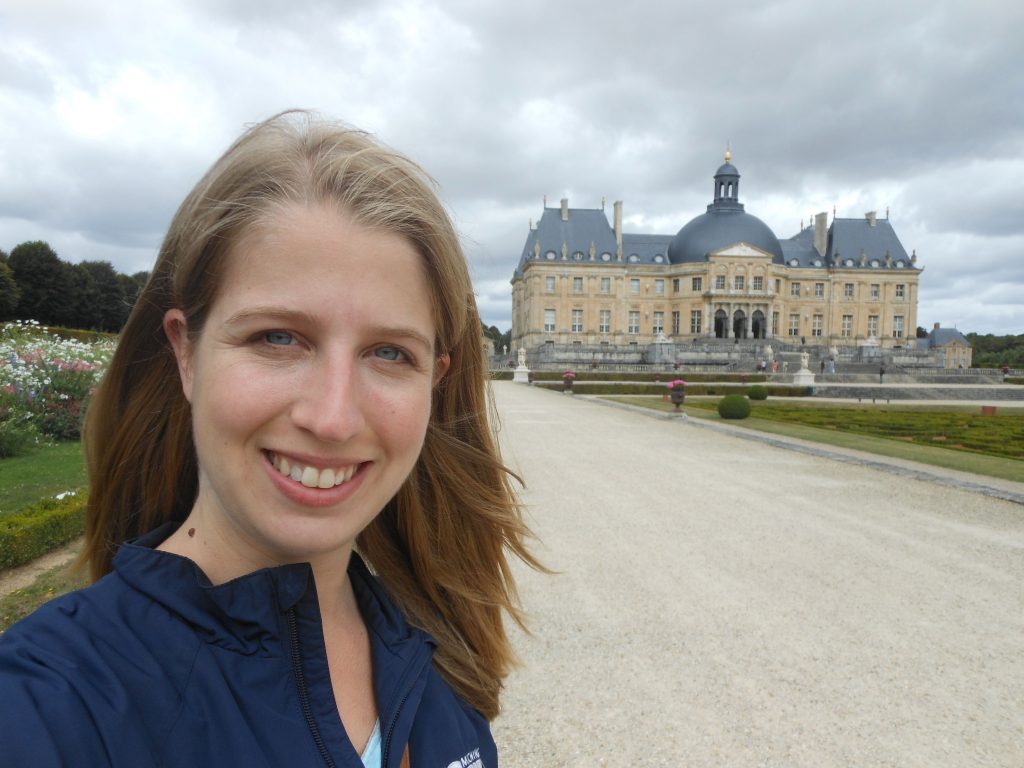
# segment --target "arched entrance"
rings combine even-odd
[[[747,321],[745,313],[741,310],[736,310],[733,316],[733,336],[738,339],[743,338],[747,338]]]
[[[727,313],[723,310],[719,309],[715,314],[714,318],[715,338],[728,338],[728,318]]]
[[[762,339],[766,338],[765,316],[761,310],[753,311],[751,325],[753,338],[758,339]]]

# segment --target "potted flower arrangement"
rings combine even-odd
[[[674,405],[676,411],[679,411],[680,407],[684,402],[685,398],[685,387],[688,383],[683,380],[679,379],[674,379],[667,384],[671,401]]]
[[[568,392],[573,392],[573,382],[577,374],[573,370],[569,369],[562,374],[563,382],[563,391]]]

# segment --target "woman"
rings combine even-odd
[[[498,713],[498,692],[512,660],[502,614],[521,620],[507,552],[537,566],[525,547],[527,533],[488,424],[481,333],[467,268],[451,223],[421,169],[362,133],[292,113],[273,118],[247,131],[199,182],[175,215],[153,273],[123,332],[119,347],[87,416],[86,450],[91,480],[85,554],[97,583],[51,603],[9,631],[0,644],[0,765],[238,766],[494,766],[498,757],[486,723]]]

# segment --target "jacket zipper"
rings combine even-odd
[[[287,619],[289,627],[291,643],[291,657],[293,669],[297,684],[299,698],[306,721],[314,740],[325,763],[331,768],[335,768],[335,764],[328,751],[320,733],[313,714],[302,666],[296,616],[294,608],[287,610]]]
[[[403,695],[390,720],[383,742],[381,768],[387,768],[393,734],[398,719],[422,671],[422,665],[419,665],[415,674],[411,675],[410,679]]]

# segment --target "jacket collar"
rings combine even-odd
[[[262,569],[214,586],[196,563],[185,557],[154,549],[176,530],[177,523],[168,523],[147,534],[122,545],[114,557],[114,571],[133,588],[181,617],[207,642],[245,654],[268,653],[278,644],[283,631],[282,614],[301,605],[318,611],[315,584],[310,563],[298,563]],[[351,556],[348,572],[362,615],[376,642],[390,653],[406,656],[425,644],[433,647],[434,641],[421,631],[408,625],[403,616],[357,554]]]

